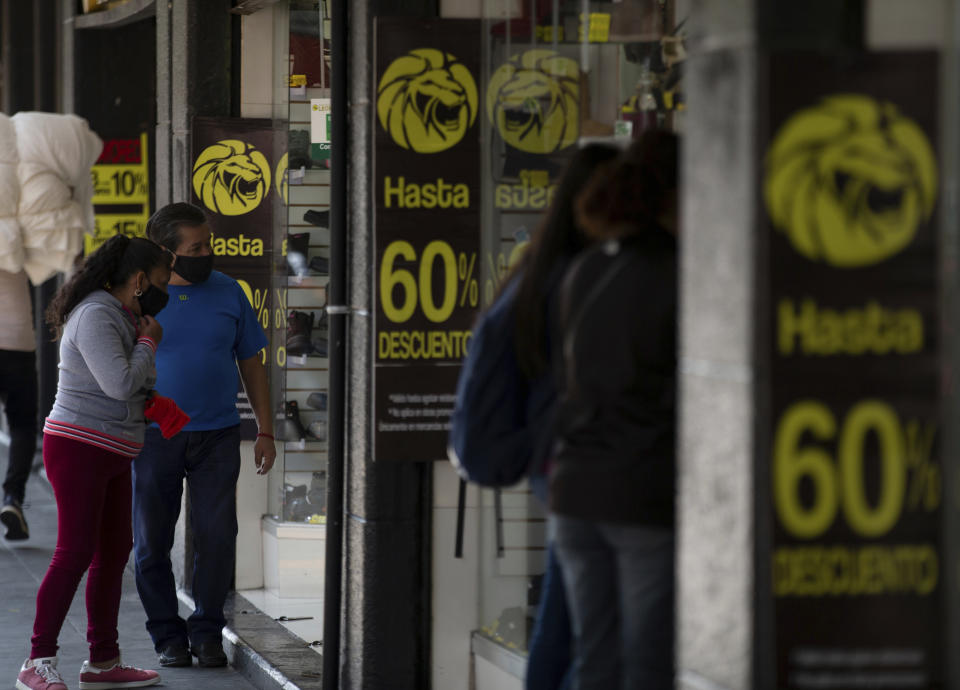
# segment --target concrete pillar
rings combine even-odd
[[[230,116],[232,100],[232,17],[230,0],[171,0],[157,3],[156,16],[157,68],[157,96],[155,172],[155,209],[171,203],[190,200],[192,120],[194,116]],[[185,491],[181,514],[176,530],[171,558],[178,587],[189,590],[194,558],[191,532],[189,528],[191,507]]]
[[[372,170],[374,112],[372,106],[373,22],[378,2],[349,2],[348,145],[349,175],[347,304],[357,309],[349,318],[347,342],[346,487],[344,526],[343,602],[340,687],[350,689],[391,687],[399,690],[430,687],[430,584],[432,463],[378,463],[372,455],[372,349],[373,325],[369,315],[374,312],[370,278],[374,262]],[[390,6],[383,11],[430,16],[429,2],[406,2],[402,9]]]
[[[688,101],[683,144],[683,224],[686,234],[682,242],[680,389],[678,608],[677,656],[680,688],[751,688],[753,654],[754,528],[754,387],[757,374],[754,358],[754,319],[756,171],[755,135],[757,122],[757,23],[755,3],[745,0],[698,0],[692,9],[691,52],[684,83]]]
[[[684,126],[681,283],[680,410],[678,525],[677,659],[678,687],[687,690],[717,690],[774,687],[775,655],[770,550],[774,521],[771,497],[771,440],[769,350],[762,314],[769,313],[765,223],[761,204],[763,144],[768,106],[763,100],[766,57],[785,49],[854,56],[864,50],[934,48],[949,33],[943,69],[941,145],[937,153],[942,177],[938,256],[943,333],[939,348],[942,368],[942,458],[954,458],[960,437],[956,429],[959,341],[953,325],[960,294],[957,272],[958,135],[957,114],[960,109],[957,3],[929,3],[905,13],[902,4],[885,0],[793,3],[776,0],[693,0],[690,28],[690,57],[684,77],[688,108]],[[956,489],[944,493],[943,572],[943,626],[947,633],[944,650],[951,666],[944,687],[955,686],[957,660],[949,653],[958,638],[955,612],[958,598],[955,531]],[[957,487],[956,464],[944,461],[945,487]],[[810,599],[810,606],[830,605],[822,599]]]

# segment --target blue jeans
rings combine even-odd
[[[556,542],[573,623],[574,643],[573,689],[578,690],[666,690],[673,687],[674,613],[674,533],[669,529],[591,521],[556,515]]]
[[[137,588],[147,616],[146,627],[158,651],[171,642],[191,642],[194,646],[211,639],[220,639],[225,622],[223,607],[233,580],[237,531],[236,502],[236,485],[240,469],[239,426],[217,430],[180,433],[167,441],[155,426],[147,428],[144,448],[133,464],[133,510],[135,571]],[[181,505],[184,477],[188,485],[194,557],[191,591],[197,607],[186,622],[180,617],[175,583],[170,556]]]
[[[572,675],[570,671],[571,653],[571,625],[561,569],[557,558],[555,545],[551,537],[548,543],[546,568],[543,579],[540,603],[531,638],[525,683],[526,690],[569,690]]]

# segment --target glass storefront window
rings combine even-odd
[[[326,2],[280,2],[274,6],[274,121],[276,139],[281,142],[275,182],[282,201],[274,220],[274,259],[272,283],[275,311],[272,325],[275,359],[270,372],[276,409],[275,427],[280,458],[270,477],[269,513],[262,520],[264,589],[240,592],[255,605],[275,618],[296,619],[282,624],[320,652],[323,629],[323,592],[325,579],[328,361],[326,304],[329,269],[330,144],[329,139],[330,92],[329,9]]]
[[[650,0],[617,3],[570,0],[547,2],[490,2],[483,3],[483,115],[482,306],[488,306],[542,220],[570,154],[589,142],[624,148],[645,129],[655,127],[679,128],[684,106],[679,72],[684,50],[673,2]],[[544,508],[525,484],[502,491],[481,490],[478,506],[478,623],[470,644],[475,658],[472,681],[477,689],[521,687],[530,635],[538,607],[547,551],[547,523]]]

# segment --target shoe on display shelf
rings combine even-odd
[[[283,521],[299,521],[304,518],[300,514],[307,495],[307,486],[286,484],[284,487],[283,500]]]
[[[304,277],[308,275],[308,269],[309,233],[304,232],[302,233],[292,233],[287,235],[287,249],[286,256],[288,275],[299,277]]]
[[[284,416],[279,425],[278,434],[279,439],[285,442],[296,442],[307,438],[307,433],[301,420],[297,401],[291,400],[284,403]]]
[[[327,409],[328,393],[325,391],[319,391],[310,394],[307,399],[306,404],[312,408],[317,410],[326,411]]]
[[[327,441],[327,425],[325,420],[320,419],[312,422],[308,425],[308,431],[310,436],[314,439],[320,441]]]
[[[312,168],[313,162],[310,155],[310,131],[298,129],[288,131],[288,166],[290,170],[304,168],[308,169]]]
[[[310,340],[311,332],[313,328],[315,317],[314,312],[290,311],[287,322],[286,341],[286,351],[289,356],[304,356],[310,354],[312,347]]]
[[[329,275],[329,261],[328,257],[321,256],[317,255],[309,259],[309,270],[320,275]]]
[[[310,210],[305,212],[303,219],[306,222],[315,226],[325,228],[329,228],[329,210],[324,211]]]

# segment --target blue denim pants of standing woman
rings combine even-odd
[[[526,690],[569,690],[571,677],[571,625],[564,584],[554,542],[551,536],[548,542],[546,565],[542,586],[540,603],[530,642],[525,684]]]
[[[674,613],[674,532],[665,528],[599,522],[556,515],[556,543],[569,603],[574,637],[573,690],[666,690],[673,687]]]

